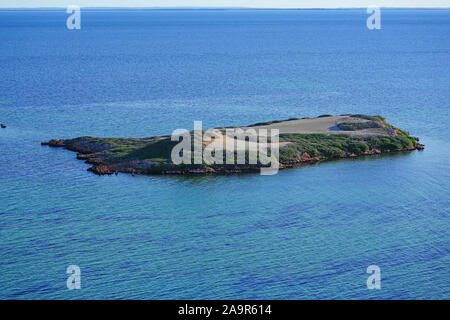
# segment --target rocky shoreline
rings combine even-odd
[[[122,173],[133,174],[209,175],[218,174],[229,174],[260,171],[264,166],[260,164],[230,165],[226,164],[200,165],[175,165],[168,159],[162,164],[150,155],[160,151],[170,143],[170,137],[162,137],[140,138],[131,139],[82,137],[73,139],[54,139],[40,144],[56,148],[63,148],[77,153],[77,159],[82,160],[86,163],[92,165],[88,170],[98,175],[108,175]],[[280,148],[280,152],[287,150],[286,155],[281,154],[279,161],[279,169],[292,168],[316,163],[327,160],[352,158],[377,155],[396,152],[408,152],[424,149],[424,145],[419,143],[419,138],[413,137],[394,128],[389,125],[386,130],[386,135],[379,135],[379,133],[362,138],[354,135],[350,138],[343,132],[335,136],[323,134],[280,134],[280,141],[286,142],[288,147]],[[401,138],[406,141],[407,145],[386,150],[386,143],[395,142]],[[371,139],[381,139],[385,144],[376,144]],[[133,150],[123,155],[123,150]],[[354,147],[354,146],[363,146],[362,150]],[[296,139],[303,139],[301,145]],[[333,140],[341,139],[337,143]],[[310,143],[305,145],[304,140]],[[296,151],[292,153],[289,148]],[[328,139],[333,142],[328,144]],[[327,143],[322,145],[322,140]],[[166,153],[165,157],[169,158]]]
[[[98,175],[109,175],[121,173],[134,174],[149,174],[149,171],[152,167],[152,162],[148,160],[131,159],[124,161],[119,161],[116,159],[99,154],[99,150],[98,146],[94,146],[90,147],[86,141],[78,141],[59,139],[53,139],[47,142],[42,142],[41,145],[57,148],[63,148],[68,150],[77,152],[76,158],[92,165],[88,170]],[[151,173],[158,174],[191,175],[220,174],[229,174],[251,172],[256,172],[260,170],[262,166],[258,165],[216,165],[213,167],[207,167],[200,165],[193,165],[190,168],[178,169],[176,167]],[[279,169],[293,168],[317,163],[322,161],[331,160],[331,158],[312,157],[306,152],[300,156],[289,161],[280,161]],[[424,150],[424,145],[418,143],[414,146],[403,149],[384,151],[374,149],[361,155],[353,153],[346,153],[345,156],[332,159],[349,159],[364,156],[369,156],[401,152],[410,152],[416,150]]]

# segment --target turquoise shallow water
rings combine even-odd
[[[242,11],[84,11],[81,31],[65,30],[66,12],[0,11],[0,121],[9,126],[0,132],[0,299],[90,299],[113,298],[154,299],[194,298],[301,299],[445,299],[450,293],[449,169],[450,71],[450,10],[383,10],[381,31],[367,31],[364,10]],[[177,128],[192,129],[194,120],[202,120],[205,127],[248,124],[267,120],[324,114],[361,113],[385,115],[391,123],[420,137],[426,148],[425,152],[332,162],[281,172],[275,176],[245,175],[213,177],[110,176],[100,177],[87,172],[88,165],[76,160],[73,152],[39,146],[42,140],[82,136],[148,136],[168,133]],[[72,264],[81,266],[83,289],[70,291],[66,287],[66,267]],[[366,288],[366,267],[376,263],[382,271],[382,290],[373,291]]]

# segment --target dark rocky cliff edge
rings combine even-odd
[[[298,118],[260,123],[241,128],[276,128],[280,130],[279,140],[280,144],[279,155],[280,169],[305,165],[333,159],[352,158],[398,152],[410,152],[416,150],[423,150],[424,146],[418,142],[419,138],[410,136],[410,134],[391,125],[382,116],[351,115],[333,116],[326,115],[315,118]],[[171,149],[179,142],[171,141],[170,136],[161,136],[145,138],[98,138],[85,136],[72,139],[54,139],[40,144],[48,146],[67,149],[78,153],[76,158],[92,165],[88,170],[98,175],[123,173],[138,174],[176,174],[193,175],[224,174],[259,171],[262,166],[260,163],[252,165],[205,165],[174,165],[171,160]]]

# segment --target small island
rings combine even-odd
[[[335,159],[363,157],[396,152],[410,152],[414,150],[423,150],[424,146],[419,143],[419,138],[412,136],[407,132],[397,128],[387,122],[384,117],[356,114],[347,114],[339,116],[325,115],[314,118],[295,118],[259,123],[243,127],[221,127],[215,129],[225,134],[226,130],[239,128],[244,130],[253,129],[278,129],[279,169],[290,168]],[[172,140],[170,135],[144,138],[100,138],[85,136],[72,139],[54,139],[40,144],[52,147],[61,147],[78,153],[77,158],[93,166],[87,169],[98,175],[123,173],[138,174],[170,174],[193,175],[224,174],[259,171],[265,164],[258,162],[254,164],[210,164],[206,163],[194,164],[174,164],[171,157],[173,148],[180,142]],[[203,141],[201,145],[204,150],[210,142]],[[195,135],[192,130],[190,134]],[[249,144],[248,140],[243,142]]]

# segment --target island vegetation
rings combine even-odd
[[[380,116],[371,116],[358,114],[354,115],[345,114],[340,116],[324,115],[314,118],[295,118],[258,123],[240,128],[244,129],[253,128],[279,129],[279,163],[280,169],[293,167],[335,159],[363,157],[395,152],[407,152],[415,150],[423,150],[424,146],[419,143],[419,138],[412,136],[407,132],[397,128],[386,122],[386,119]],[[171,159],[172,150],[177,145],[178,141],[172,141],[171,136],[157,136],[145,138],[102,138],[85,136],[72,139],[54,139],[41,144],[53,147],[61,147],[78,153],[76,158],[84,160],[93,166],[87,169],[97,174],[112,174],[121,172],[136,174],[223,174],[256,171],[265,165],[259,162],[255,164],[174,164]],[[223,127],[215,129],[225,132],[227,128],[237,127]]]

